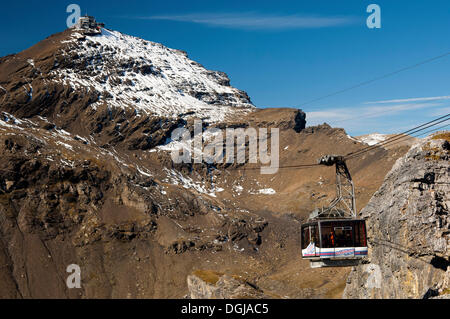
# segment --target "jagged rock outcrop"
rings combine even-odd
[[[188,297],[192,299],[256,299],[267,298],[259,288],[237,276],[233,276],[206,270],[198,270],[187,278],[189,293]]]
[[[369,244],[369,256],[367,262],[354,268],[348,278],[344,298],[426,298],[448,293],[450,282],[450,218],[449,214],[450,200],[449,184],[450,156],[450,145],[447,133],[428,138],[412,148],[405,156],[398,160],[386,178],[382,186],[374,195],[367,206],[361,212],[361,216],[367,219]]]

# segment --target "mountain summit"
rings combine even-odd
[[[207,70],[198,63],[190,60],[185,52],[168,48],[163,45],[123,34],[119,32],[103,29],[99,35],[86,35],[79,29],[74,28],[53,36],[16,56],[10,56],[2,59],[0,69],[0,97],[6,105],[18,100],[25,104],[46,104],[48,96],[54,94],[51,89],[61,85],[65,87],[64,98],[69,99],[74,95],[89,95],[90,107],[95,108],[104,105],[121,108],[134,108],[137,112],[166,117],[178,117],[188,114],[214,122],[222,120],[236,109],[252,110],[254,107],[246,93],[230,86],[230,81],[225,73]],[[11,76],[21,76],[19,81]]]

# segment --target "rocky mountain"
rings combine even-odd
[[[197,271],[190,275],[187,279],[189,293],[188,297],[192,299],[265,299],[270,298],[270,296],[266,296],[259,288],[247,282],[243,279],[237,276],[231,276],[221,273],[210,271]]]
[[[374,195],[368,204],[361,212],[361,216],[367,219],[369,244],[369,257],[365,264],[355,267],[350,274],[345,290],[345,298],[426,298],[449,294],[450,276],[450,221],[449,217],[450,195],[448,191],[450,180],[450,141],[448,133],[435,135],[417,144],[404,156],[398,160],[386,177],[381,187]]]
[[[28,109],[38,105],[52,103],[51,99],[58,98],[60,103],[65,105],[71,103],[75,92],[94,110],[103,106],[125,109],[131,106],[136,113],[141,113],[174,118],[183,117],[193,111],[199,116],[212,121],[223,120],[225,116],[236,108],[254,108],[246,93],[231,87],[228,77],[222,72],[210,71],[188,58],[185,52],[168,48],[160,44],[125,35],[119,32],[103,29],[101,36],[85,36],[79,29],[69,29],[62,33],[52,36],[33,47],[17,55],[2,58],[2,96],[6,109],[13,104],[17,110],[17,103],[26,104]]]
[[[285,166],[315,162],[319,156],[331,153],[344,154],[368,146],[349,137],[344,130],[324,125],[306,128],[306,113],[296,109],[256,109],[246,93],[230,86],[230,81],[224,73],[206,70],[181,51],[105,29],[101,35],[87,36],[75,28],[51,36],[23,52],[0,58],[0,280],[0,297],[15,298],[181,298],[189,294],[188,277],[197,273],[216,273],[233,287],[258,287],[254,293],[280,298],[302,298],[341,297],[349,269],[310,269],[308,262],[300,259],[299,227],[312,208],[327,203],[334,195],[334,170],[319,167],[307,170],[283,170],[271,175],[262,175],[255,164],[175,164],[171,157],[173,130],[183,127],[194,133],[194,120],[203,119],[202,131],[212,127],[223,133],[227,128],[279,128],[280,165]],[[385,175],[409,147],[401,145],[387,149],[380,147],[348,163],[357,187],[358,207],[363,207],[381,184]],[[82,284],[80,290],[66,287],[67,266],[75,263],[81,267]]]

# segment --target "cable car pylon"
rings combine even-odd
[[[318,164],[328,166],[336,166],[336,196],[327,207],[317,208],[311,213],[307,222],[301,226],[302,238],[302,258],[310,260],[310,264],[312,268],[326,267],[353,266],[358,264],[362,258],[366,257],[368,252],[365,220],[357,218],[356,201],[353,181],[345,161],[345,157],[337,155],[326,155],[319,159]]]

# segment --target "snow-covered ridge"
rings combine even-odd
[[[389,138],[389,135],[384,134],[374,133],[375,134],[370,134],[362,136],[357,137],[356,139],[361,142],[369,145],[370,146],[375,145],[384,141],[388,138]]]
[[[233,112],[238,108],[243,108],[246,112],[254,108],[246,93],[230,86],[228,77],[222,72],[210,71],[188,58],[185,52],[168,48],[161,44],[126,35],[119,32],[103,29],[102,34],[95,36],[84,36],[76,30],[72,33],[71,39],[62,42],[66,44],[63,54],[72,58],[70,62],[58,67],[53,73],[58,81],[62,81],[76,89],[94,90],[100,93],[100,98],[93,107],[106,103],[114,107],[133,107],[145,113],[174,117],[184,114],[189,113],[214,121],[221,121],[228,113]],[[78,55],[73,55],[74,50]]]

